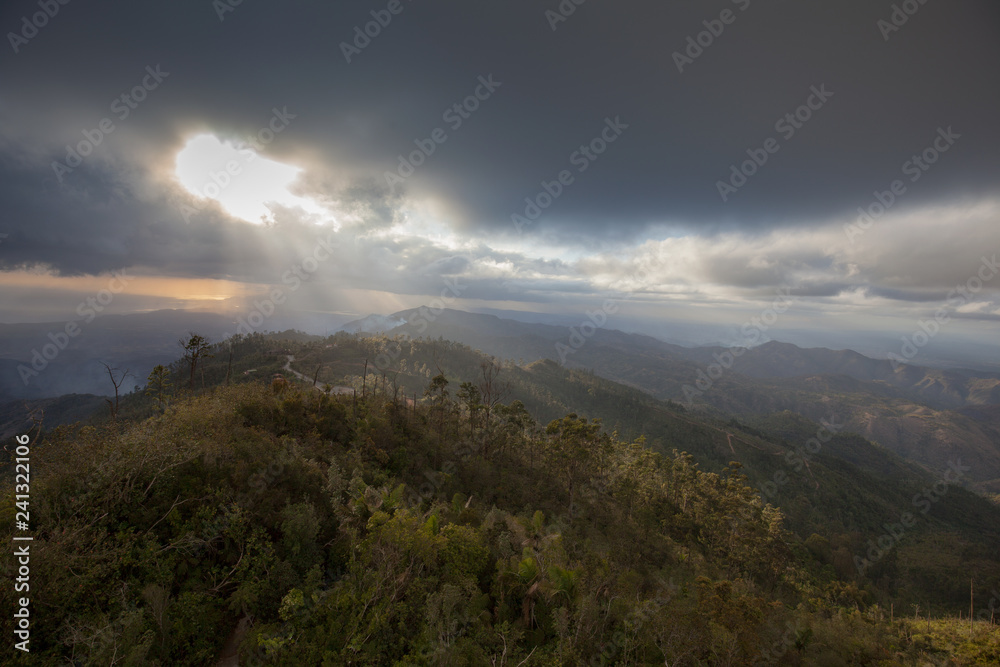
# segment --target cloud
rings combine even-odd
[[[887,9],[857,0],[836,3],[753,3],[681,74],[672,56],[718,12],[699,5],[585,3],[554,32],[539,5],[525,0],[481,7],[454,1],[411,5],[348,65],[339,44],[370,18],[365,6],[242,4],[221,22],[210,4],[144,7],[122,1],[105,13],[71,5],[16,56],[0,61],[0,75],[14,94],[0,98],[0,193],[4,214],[0,271],[88,277],[130,266],[152,277],[228,281],[254,289],[280,283],[285,272],[308,254],[319,236],[336,227],[342,246],[303,291],[303,303],[330,308],[377,298],[379,303],[412,305],[439,293],[445,280],[461,279],[464,300],[573,310],[612,294],[645,306],[726,308],[768,299],[780,286],[790,286],[806,311],[866,314],[885,310],[905,316],[932,305],[976,271],[982,254],[1000,249],[1000,151],[997,7],[987,0],[930,3],[887,43],[875,26]],[[218,204],[194,198],[173,177],[177,152],[199,132],[233,140],[262,137],[277,109],[295,118],[258,151],[261,157],[300,170],[287,190],[300,199],[270,204],[269,224],[248,226]],[[904,164],[933,142],[939,127],[951,126],[963,136],[872,226],[850,239],[844,229],[903,173]],[[773,136],[781,145],[727,202],[719,197],[717,183]],[[566,169],[574,180],[520,235],[510,220]],[[831,99],[790,137],[778,131],[775,123],[805,103],[814,85],[834,91]],[[384,176],[440,127],[447,136],[398,189]],[[619,118],[630,128],[583,170],[571,157],[599,137],[606,118]],[[115,126],[72,173],[57,174],[52,167],[107,119]],[[455,127],[446,115],[490,75],[503,84]],[[123,118],[115,105],[159,65],[170,74]],[[992,317],[996,311],[992,283],[962,317]],[[13,8],[0,12],[10,25],[21,15]]]

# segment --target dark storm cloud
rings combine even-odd
[[[906,193],[905,206],[996,193],[1000,164],[1000,39],[1000,10],[988,0],[930,0],[885,40],[876,23],[892,14],[892,2],[751,1],[694,3],[588,1],[553,30],[544,12],[558,8],[558,2],[409,2],[348,65],[341,45],[388,3],[244,2],[220,17],[211,1],[182,3],[70,2],[15,54],[9,44],[0,64],[5,162],[0,183],[5,231],[19,239],[20,257],[3,256],[4,267],[40,261],[70,275],[141,263],[169,272],[205,275],[230,274],[234,244],[248,264],[274,242],[262,228],[225,233],[235,223],[184,224],[172,203],[144,193],[143,159],[166,159],[192,127],[240,137],[259,131],[275,108],[286,108],[297,117],[266,153],[273,158],[307,154],[320,171],[306,175],[306,190],[351,206],[370,230],[398,222],[402,193],[441,200],[462,233],[489,236],[515,234],[510,219],[565,169],[575,178],[526,233],[591,247],[628,240],[661,223],[701,233],[726,228],[755,231],[849,214],[899,177],[903,163],[932,144],[939,128],[952,127],[963,138]],[[170,75],[79,168],[58,183],[49,163],[65,158],[65,146],[111,114],[110,103],[142,81],[146,67],[160,65]],[[384,175],[439,127],[448,135],[396,194],[387,191]],[[715,185],[772,137],[780,148],[724,203]],[[608,119],[620,118],[629,128],[582,172],[572,156],[601,133]],[[674,56],[727,9],[735,19],[680,73]],[[833,93],[791,137],[774,123],[803,104],[821,86]],[[491,75],[501,85],[456,127],[445,114]],[[17,0],[0,9],[0,29],[19,32],[22,17],[38,10],[35,1]]]

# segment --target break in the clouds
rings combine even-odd
[[[65,3],[47,15],[36,1],[17,0],[0,9],[6,51],[0,58],[0,233],[0,282],[11,296],[4,319],[54,318],[83,278],[126,268],[144,277],[147,293],[119,301],[132,309],[193,302],[183,285],[196,285],[204,303],[249,297],[278,283],[332,232],[338,247],[310,276],[298,306],[315,310],[373,310],[416,305],[457,283],[463,304],[576,311],[607,295],[622,295],[647,317],[716,305],[744,309],[788,286],[808,311],[861,321],[869,313],[913,319],[971,278],[1000,250],[1000,85],[1000,8],[987,0],[822,3],[719,0],[709,3],[512,2],[248,3]],[[1000,315],[997,277],[955,311],[959,316],[987,320]]]

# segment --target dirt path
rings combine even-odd
[[[287,355],[287,361],[283,369],[294,375],[297,378],[305,382],[318,391],[323,391],[322,387],[317,384],[314,384],[312,378],[306,376],[293,369],[291,365],[294,360],[294,355]],[[332,388],[331,393],[336,394],[350,394],[354,392],[353,388],[344,386],[336,386]]]

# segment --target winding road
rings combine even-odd
[[[312,379],[300,373],[292,368],[291,365],[294,360],[294,355],[287,355],[287,361],[283,369],[294,375],[294,376],[310,385],[313,388],[319,391],[324,391],[321,387],[314,383]],[[354,392],[354,388],[343,386],[336,386],[331,389],[331,393],[336,394],[350,394]]]

